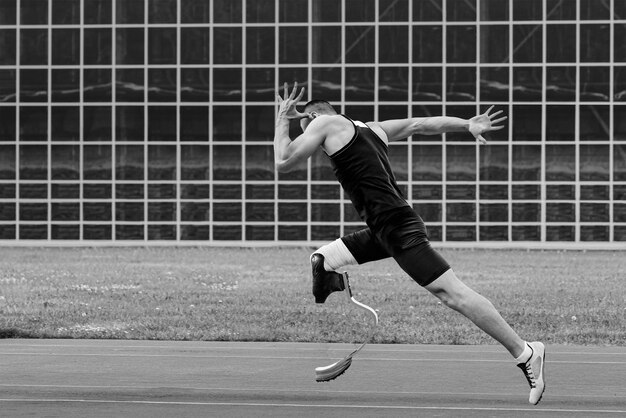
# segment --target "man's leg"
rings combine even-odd
[[[449,269],[441,276],[425,287],[429,291],[437,297],[446,305],[464,315],[485,332],[499,342],[516,358],[520,356],[524,350],[526,344],[502,317],[489,300],[470,288],[458,279],[453,270]]]
[[[313,281],[312,291],[317,303],[323,303],[332,292],[344,290],[342,275],[334,270],[350,265],[362,264],[366,262],[378,260],[389,257],[388,253],[381,247],[369,229],[367,228],[347,235],[319,248],[311,254],[312,275]]]
[[[431,283],[424,287],[440,299],[443,303],[467,317],[482,330],[499,342],[515,357],[519,367],[525,375],[531,388],[529,398],[530,404],[537,404],[541,399],[545,390],[544,373],[545,347],[541,342],[534,342],[528,343],[521,339],[518,335],[502,317],[490,301],[470,288],[458,279],[453,271],[450,269]]]

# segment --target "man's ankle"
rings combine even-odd
[[[515,358],[515,359],[518,364],[521,363],[526,363],[531,357],[533,352],[531,347],[529,346],[527,342],[524,342],[524,348],[520,355]]]

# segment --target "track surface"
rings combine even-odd
[[[28,417],[300,417],[599,417],[626,416],[626,347],[547,346],[546,379],[547,389],[541,404],[534,406],[527,403],[528,387],[524,377],[504,350],[496,346],[368,345],[356,356],[350,369],[336,380],[328,383],[315,383],[315,367],[328,365],[347,354],[354,346],[346,344],[187,342],[100,340],[0,340],[0,416],[9,418]]]

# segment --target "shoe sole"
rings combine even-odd
[[[345,358],[339,361],[328,366],[323,367],[319,367],[315,369],[317,382],[328,382],[333,380],[345,373],[352,363],[352,356],[350,355]]]

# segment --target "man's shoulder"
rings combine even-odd
[[[323,147],[328,155],[332,155],[344,147],[351,140],[355,133],[355,129],[351,120],[341,115],[323,115],[316,118],[313,122],[317,122],[319,127],[325,131],[325,141]]]
[[[324,120],[328,122],[339,123],[344,123],[351,124],[350,119],[341,114],[335,114],[333,115],[321,115],[316,119],[319,119]]]
[[[315,118],[311,124],[316,130],[333,131],[347,127],[350,128],[352,127],[352,122],[348,119],[342,115],[336,114],[338,115],[321,115]]]

